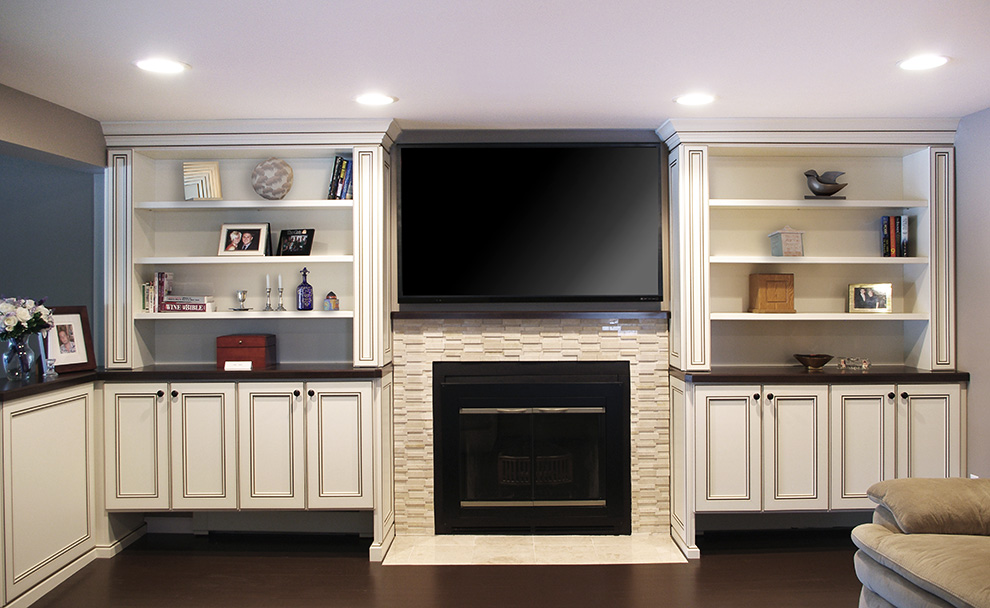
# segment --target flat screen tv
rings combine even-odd
[[[398,298],[400,303],[543,302],[659,302],[661,298],[660,252],[660,148],[651,144],[402,146],[399,151],[398,230]]]

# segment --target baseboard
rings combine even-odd
[[[696,546],[688,546],[686,542],[682,539],[675,528],[672,526],[670,530],[670,535],[672,539],[687,559],[700,559],[700,549]]]
[[[4,608],[25,608],[36,602],[63,582],[97,558],[97,550],[94,548],[59,570],[5,605]]]
[[[146,534],[148,526],[145,524],[130,532],[122,538],[111,544],[102,546],[98,545],[94,550],[97,558],[104,559],[111,558],[119,553]]]
[[[393,524],[386,530],[380,543],[373,543],[369,549],[369,561],[382,563],[395,537],[395,529]]]

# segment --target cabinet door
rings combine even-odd
[[[372,388],[370,382],[327,382],[307,384],[307,465],[308,471],[307,506],[312,509],[328,508],[373,508],[373,490]]]
[[[92,386],[88,384],[4,403],[2,416],[3,440],[3,482],[4,564],[7,602],[58,571],[95,547],[94,530],[92,445],[93,395]]]
[[[830,508],[835,509],[869,509],[875,506],[866,493],[870,486],[880,481],[893,478],[895,473],[895,387],[891,385],[836,385],[831,388],[830,405],[831,448],[831,475]]]
[[[177,383],[171,385],[170,400],[172,467],[172,509],[237,508],[236,482],[236,415],[234,386],[230,383]]]
[[[305,508],[305,465],[303,384],[287,383],[238,383],[238,438],[240,458],[240,505],[241,509]]]
[[[696,473],[697,511],[724,511],[761,510],[761,464],[760,385],[743,385],[739,386],[700,386],[695,389],[696,409]]]
[[[934,478],[957,477],[961,475],[961,398],[959,385],[899,385],[897,391],[897,477],[927,477]]]
[[[166,396],[167,387],[166,383],[135,383],[131,384],[107,384],[104,388],[104,442],[106,506],[108,510],[144,510],[169,509],[168,461],[168,400]]]
[[[764,510],[828,509],[828,386],[808,386],[765,386],[763,393],[763,462]]]

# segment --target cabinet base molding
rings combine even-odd
[[[73,575],[99,557],[97,549],[92,549],[20,595],[6,604],[3,608],[26,608],[39,600]]]

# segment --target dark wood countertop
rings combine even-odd
[[[792,366],[731,366],[713,367],[712,371],[700,372],[687,372],[670,368],[670,376],[697,384],[729,383],[734,384],[839,384],[968,382],[970,378],[969,372],[953,371],[929,371],[905,366],[889,365],[874,366],[867,370],[842,370],[834,366],[827,366],[820,371],[810,371],[799,365]]]
[[[36,378],[25,382],[0,382],[0,403],[93,381],[139,382],[146,381],[241,381],[274,380],[290,381],[301,380],[364,379],[380,378],[391,372],[391,364],[384,367],[355,367],[347,363],[333,364],[282,364],[273,368],[248,371],[226,371],[216,369],[215,365],[195,364],[155,365],[137,369],[103,370],[75,373],[63,373],[53,379]]]

